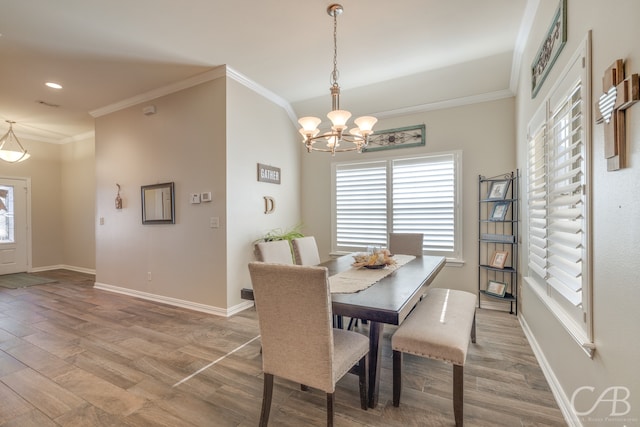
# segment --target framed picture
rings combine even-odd
[[[510,204],[510,202],[496,202],[493,207],[493,209],[489,218],[492,221],[504,221],[507,212]]]
[[[560,52],[566,44],[567,38],[567,0],[560,0],[559,5],[545,37],[542,41],[538,51],[530,69],[531,73],[531,97],[535,98],[543,83],[554,64]]]
[[[425,145],[425,124],[393,129],[379,131],[375,131],[369,138],[369,143],[363,150],[363,152],[367,152],[400,148],[416,147]]]
[[[495,251],[492,256],[490,261],[489,266],[500,269],[504,268],[508,255],[508,251]]]
[[[506,290],[507,285],[505,283],[489,280],[488,285],[487,283],[486,293],[491,295],[500,297],[504,297]]]
[[[504,200],[506,196],[510,181],[511,180],[502,180],[498,181],[492,181],[487,198],[487,200]]]

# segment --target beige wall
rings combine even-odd
[[[593,311],[596,352],[593,359],[589,359],[532,290],[523,287],[522,316],[531,331],[534,345],[539,348],[542,364],[546,369],[564,410],[572,412],[571,396],[578,387],[593,387],[593,393],[580,393],[578,403],[579,409],[585,411],[596,403],[598,396],[610,387],[627,387],[631,394],[626,403],[618,402],[617,411],[625,412],[627,403],[631,411],[623,416],[603,418],[611,414],[612,404],[604,402],[598,405],[592,414],[572,421],[574,425],[596,426],[611,425],[636,425],[640,419],[640,372],[637,368],[640,352],[639,332],[640,312],[637,307],[640,295],[637,276],[640,269],[639,245],[640,235],[640,106],[636,105],[627,110],[627,132],[629,168],[614,172],[605,171],[603,127],[592,122],[593,136],[592,158],[593,180]],[[519,164],[524,166],[526,159],[526,130],[528,122],[588,32],[592,29],[593,89],[594,102],[602,92],[602,75],[615,59],[625,59],[627,74],[640,73],[640,27],[637,22],[640,11],[640,2],[633,0],[568,0],[568,41],[537,97],[531,100],[527,63],[531,63],[552,19],[557,2],[541,2],[524,56],[517,106],[518,152]],[[522,265],[526,265],[526,251],[523,251]],[[615,398],[610,391],[604,398]],[[625,398],[624,391],[617,398]],[[593,101],[585,107],[592,108]]]
[[[195,302],[212,307],[226,307],[226,264],[224,235],[218,230],[209,228],[209,217],[222,216],[225,210],[225,79],[217,79],[199,85],[100,117],[96,118],[96,283],[144,293]],[[175,181],[175,224],[142,225],[140,186]],[[211,191],[213,201],[205,204],[191,205],[189,194]],[[115,210],[116,183],[120,184],[123,209]],[[148,116],[143,114],[142,107],[152,104],[156,106],[157,114]],[[104,218],[104,225],[100,225],[100,218]]]
[[[27,178],[31,178],[31,216],[32,260],[31,265],[33,269],[44,268],[64,264],[64,237],[61,225],[62,221],[61,161],[61,146],[43,142],[30,140],[21,137],[18,128],[14,129],[23,145],[32,156],[21,163],[11,164],[0,162],[0,176]]]
[[[477,250],[478,225],[477,221],[478,207],[477,197],[478,185],[478,175],[492,176],[512,171],[515,165],[514,97],[500,100],[428,112],[378,121],[375,130],[389,129],[425,123],[426,129],[426,147],[389,150],[359,154],[355,153],[341,153],[333,157],[325,153],[304,153],[302,159],[302,178],[303,182],[302,209],[305,232],[316,236],[322,259],[328,259],[331,248],[331,174],[331,162],[368,159],[373,160],[390,156],[417,156],[455,150],[462,151],[462,175],[463,255],[464,265],[460,267],[447,266],[434,282],[435,286],[443,286],[477,292],[478,255]]]
[[[234,81],[221,77],[96,119],[96,217],[96,286],[225,315],[248,305],[240,297],[240,289],[249,285],[247,262],[252,259],[252,241],[271,228],[286,226],[299,220],[298,156],[291,152],[293,129],[284,109]],[[141,225],[140,185],[175,181],[176,197],[176,224]],[[281,186],[256,182],[256,162],[271,164],[283,168],[283,182]],[[278,203],[277,213],[269,216],[263,214],[263,195],[273,195]],[[209,192],[213,194],[211,203],[190,204],[189,193]],[[116,182],[122,186],[123,210],[115,210]],[[157,114],[145,117],[141,108],[152,104],[156,106]],[[210,228],[211,217],[219,218],[219,228]]]
[[[62,224],[61,228],[64,242],[63,264],[69,268],[92,273],[95,273],[95,193],[95,146],[93,136],[87,139],[68,143],[61,146],[61,174]]]

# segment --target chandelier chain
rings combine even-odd
[[[337,19],[338,13],[334,12],[333,15],[334,22],[333,37],[334,45],[333,66],[333,70],[331,76],[331,82],[332,86],[338,86],[338,81],[339,73],[337,67]]]

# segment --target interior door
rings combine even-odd
[[[29,265],[28,246],[29,236],[28,211],[27,207],[28,197],[28,184],[26,180],[16,179],[0,178],[0,275],[28,271]]]

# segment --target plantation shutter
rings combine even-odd
[[[396,160],[392,162],[392,228],[394,232],[407,233],[421,233],[425,235],[423,250],[429,251],[433,253],[450,253],[454,252],[455,198],[455,171],[453,154],[438,156],[433,156],[426,158]]]
[[[546,188],[547,168],[546,164],[545,137],[546,127],[543,123],[531,137],[529,141],[528,166],[528,202],[529,222],[528,226],[529,236],[529,268],[543,279],[546,277],[546,260],[547,256],[546,251],[547,245],[546,196],[547,198]]]
[[[375,162],[371,163],[336,165],[335,180],[336,249],[347,251],[357,251],[371,244],[385,245],[387,238],[387,173],[386,162]]]
[[[547,187],[548,195],[547,218],[548,223],[547,274],[547,282],[560,294],[574,306],[582,305],[582,285],[584,257],[585,221],[585,198],[584,194],[585,180],[585,157],[583,115],[583,103],[581,97],[581,85],[577,84],[569,94],[564,102],[552,113],[548,159],[548,172]]]

